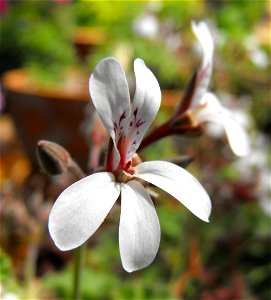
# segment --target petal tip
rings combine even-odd
[[[135,271],[137,271],[137,269],[133,268],[129,268],[123,265],[124,270],[127,272],[131,274],[132,273]]]
[[[208,213],[209,214],[205,214],[200,216],[201,215],[195,215],[203,221],[207,223],[211,222],[210,221],[209,219],[211,212],[211,207],[210,210]]]
[[[137,58],[134,60],[134,64],[140,64],[138,63],[145,65],[145,64],[144,60],[140,58]]]
[[[244,138],[243,143],[239,144],[239,146],[238,148],[231,145],[232,150],[235,155],[239,157],[247,157],[250,153],[251,151],[249,139],[246,135],[245,131],[243,131]]]
[[[205,21],[199,21],[201,22],[197,23],[194,21],[191,22],[192,29],[193,31],[200,43],[206,56],[208,55],[211,57],[213,53],[214,47],[213,39],[208,26]]]

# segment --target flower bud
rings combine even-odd
[[[171,162],[183,168],[186,168],[194,159],[194,157],[189,155],[182,155],[180,156],[175,158],[171,160],[168,160]]]
[[[56,143],[44,140],[42,140],[38,142],[38,143],[37,151],[38,159],[40,165],[45,172],[51,175],[58,175],[67,171],[70,159],[71,159],[70,155],[67,150],[58,144]]]

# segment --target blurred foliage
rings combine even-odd
[[[7,255],[6,255],[2,249],[1,248],[0,255],[0,261],[1,269],[0,267],[1,280],[3,284],[7,284],[7,281],[13,277],[13,273],[12,266],[11,262]]]
[[[164,1],[151,3],[134,1],[125,2],[111,1],[93,2],[77,1],[74,6],[76,11],[75,15],[77,24],[85,26],[101,26],[107,28],[108,36],[105,43],[91,53],[87,66],[93,69],[100,60],[107,56],[116,56],[120,47],[125,60],[129,60],[127,71],[132,75],[132,60],[138,56],[145,60],[156,75],[162,88],[177,88],[182,89],[196,66],[195,62],[199,59],[189,48],[193,50],[194,38],[191,31],[191,20],[200,20],[206,18],[215,32],[215,60],[213,84],[216,90],[229,91],[237,96],[248,96],[252,103],[251,108],[252,114],[255,118],[257,126],[264,131],[270,131],[271,108],[268,104],[269,98],[270,77],[268,71],[270,67],[270,47],[258,41],[251,41],[253,46],[246,46],[247,40],[253,36],[256,26],[268,13],[268,1],[250,1],[244,6],[241,1],[188,1],[184,3],[173,1]],[[160,27],[158,36],[153,39],[144,38],[136,33],[133,28],[134,23],[145,16],[155,16]],[[254,47],[255,55],[264,55],[269,58],[266,67],[261,67],[252,61],[252,55],[250,47]],[[179,41],[180,45],[176,50],[170,48],[167,43],[167,38],[172,35]]]
[[[260,19],[263,15],[268,4],[268,1],[264,0],[256,1],[249,1],[246,5],[241,1],[222,1],[218,3],[214,0],[212,0],[208,2],[210,3],[209,8],[213,8],[212,15],[218,27],[222,29],[223,33],[225,33],[227,37],[232,40],[238,41],[242,40],[247,36],[248,32],[252,31],[254,26]]]
[[[179,66],[176,62],[176,55],[168,48],[163,39],[156,38],[152,39],[148,39],[138,35],[133,28],[134,22],[140,17],[146,15],[147,1],[129,1],[129,4],[121,1],[97,1],[91,2],[79,1],[74,4],[75,10],[75,16],[77,20],[77,24],[81,26],[98,26],[105,27],[108,31],[106,43],[96,50],[89,58],[89,64],[92,70],[98,62],[103,58],[107,56],[115,56],[117,50],[121,45],[126,44],[127,48],[127,53],[123,55],[128,55],[131,62],[128,72],[132,73],[131,65],[134,58],[139,57],[148,62],[148,64],[155,72],[160,79],[162,84],[167,87],[174,87],[179,86],[180,78],[181,74]]]
[[[75,1],[61,5],[51,1],[14,1],[1,19],[0,35],[1,41],[1,72],[17,67],[28,67],[35,78],[53,81],[59,80],[64,69],[76,64],[89,72],[101,58],[121,52],[121,57],[127,62],[127,72],[132,75],[132,62],[135,57],[143,58],[156,75],[163,88],[183,88],[200,60],[194,46],[196,40],[191,31],[191,20],[207,19],[216,41],[214,71],[211,88],[236,95],[241,103],[251,105],[250,110],[258,128],[270,133],[271,108],[270,103],[270,46],[258,41],[247,41],[256,36],[255,29],[268,15],[267,1],[201,1],[167,1],[151,3],[147,1]],[[103,226],[89,241],[82,284],[83,299],[211,299],[269,299],[271,277],[270,252],[270,217],[259,207],[260,196],[255,194],[255,184],[259,179],[254,171],[253,183],[246,182],[230,162],[232,156],[224,157],[225,152],[219,143],[204,136],[196,145],[184,139],[167,138],[144,150],[142,156],[148,160],[174,158],[179,152],[197,156],[189,168],[201,180],[213,200],[213,209],[210,224],[206,224],[195,218],[175,200],[159,190],[160,198],[155,202],[162,230],[161,243],[157,257],[151,266],[141,271],[129,274],[122,269],[119,255],[117,230],[119,212],[111,212],[107,225]],[[50,270],[41,279],[42,285],[59,299],[69,299],[72,292],[73,261],[61,253],[68,263],[61,271],[55,272],[52,262],[45,261],[45,270]],[[86,62],[80,64],[75,56],[73,36],[76,26],[103,27],[107,33],[105,42],[92,50]],[[139,36],[133,29],[134,22],[147,14],[155,15],[161,27],[169,31],[154,39]],[[0,251],[1,281],[13,290],[17,290],[17,283],[12,284],[14,276],[9,258]],[[180,39],[180,46],[175,52],[164,42],[169,33]],[[265,65],[257,64],[251,57],[251,51],[255,49],[269,60]],[[167,111],[160,111],[156,122],[161,123],[167,119]],[[55,192],[54,196],[59,191],[51,186],[47,189]],[[42,246],[52,248],[52,244]]]
[[[16,292],[16,293],[20,291],[20,287],[19,285],[13,269],[12,262],[8,255],[0,248],[0,280],[1,278],[0,285],[0,293],[2,297],[2,292],[4,289],[4,293],[9,292]]]
[[[14,2],[10,8],[9,12],[2,16],[0,29],[1,43],[0,57],[1,63],[1,73],[7,70],[24,66],[30,70],[33,78],[40,81],[51,82],[58,81],[63,77],[64,68],[70,66],[76,62],[75,53],[72,43],[73,24],[71,12],[69,8],[45,1],[23,1],[21,2]]]

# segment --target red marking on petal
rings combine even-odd
[[[136,140],[134,140],[132,144],[132,145],[136,145]]]
[[[118,127],[115,121],[113,123],[114,126],[113,129],[116,135]]]
[[[135,124],[136,128],[139,128],[143,123],[144,125],[145,121],[141,121],[141,119],[140,119],[136,122],[136,126]]]
[[[130,125],[131,128],[133,124],[133,123],[131,120]]]
[[[121,124],[122,120],[126,118],[125,111],[125,109],[119,119],[119,126]]]
[[[136,119],[138,111],[138,107],[134,110],[133,114],[135,119]]]

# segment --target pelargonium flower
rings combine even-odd
[[[236,121],[233,114],[228,110],[222,106],[216,96],[212,93],[208,92],[208,87],[212,73],[213,61],[214,43],[208,28],[204,22],[198,23],[200,24],[192,23],[193,30],[199,41],[203,51],[202,63],[196,75],[196,79],[195,90],[191,102],[189,110],[190,115],[195,126],[207,122],[214,122],[220,124],[224,127],[225,132],[231,148],[234,153],[239,156],[244,156],[249,153],[250,145],[249,139],[246,132],[239,122]]]
[[[109,150],[106,171],[93,174],[82,179],[67,188],[56,200],[49,217],[49,231],[57,247],[62,250],[70,250],[83,244],[89,237],[93,235],[104,220],[114,204],[121,194],[121,211],[119,229],[119,245],[122,264],[125,270],[129,272],[141,269],[149,265],[154,259],[157,253],[160,241],[160,226],[154,205],[148,191],[145,187],[148,182],[162,189],[173,196],[199,218],[207,222],[210,214],[211,204],[209,197],[199,182],[189,173],[180,167],[166,161],[151,161],[134,164],[133,158],[146,131],[157,114],[161,100],[161,94],[159,85],[153,73],[147,68],[142,60],[136,59],[134,63],[134,67],[136,82],[136,89],[132,106],[131,107],[128,85],[123,69],[114,58],[106,58],[99,63],[92,74],[89,82],[92,101],[112,140]]]

